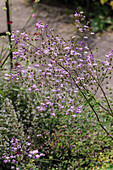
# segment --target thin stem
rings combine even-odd
[[[104,74],[104,75],[101,76],[101,80],[100,84],[102,84],[102,82],[103,82],[108,71],[107,69],[105,73]],[[97,75],[97,70],[96,68],[96,73],[98,81],[99,81],[98,74]],[[98,86],[97,89],[95,93],[95,96],[99,88]]]
[[[11,35],[12,31],[10,21],[10,13],[9,4],[9,0],[6,0],[6,6],[7,12],[6,10],[7,18],[7,24],[9,35],[8,36],[9,40],[10,52],[10,61],[11,71],[13,67],[12,57],[13,58],[12,48],[11,39]]]
[[[99,103],[101,102],[98,102],[99,106],[111,115],[111,114],[108,109],[107,109],[103,106]],[[84,91],[85,89],[88,94],[89,94],[89,90],[85,88],[83,84],[82,85],[82,81],[81,84],[84,89]],[[95,100],[96,104],[97,102],[95,98],[94,95],[90,96]]]
[[[106,132],[109,137],[110,135],[110,137],[113,141],[113,138],[110,134],[104,127],[101,123],[98,115],[94,109],[94,107],[89,103],[87,98],[78,85],[76,84],[77,87],[87,102],[94,113],[97,119],[97,120],[104,131]],[[73,79],[73,78],[72,77],[72,79]]]
[[[9,53],[5,59],[0,67],[2,68],[5,63],[6,62],[8,58],[11,54]]]
[[[96,82],[100,88],[105,98],[110,111],[111,111],[110,115],[113,116],[112,110],[106,95],[102,87],[93,75],[89,72],[89,73],[93,78]]]

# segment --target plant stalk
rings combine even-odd
[[[9,4],[9,0],[6,0],[6,6],[7,12],[6,10],[7,20],[7,26],[9,34],[8,35],[9,42],[10,52],[10,67],[12,71],[13,65],[13,60],[12,62],[13,55],[12,50],[11,37],[12,30],[10,22],[10,11]]]

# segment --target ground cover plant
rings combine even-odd
[[[0,165],[1,169],[17,169],[15,170],[27,169],[31,170],[36,169],[46,170],[63,169],[71,170],[78,169],[108,169],[113,168],[113,122],[113,114],[112,109],[113,105],[112,90],[109,86],[109,82],[112,77],[112,62],[113,50],[108,54],[104,60],[96,59],[92,51],[88,45],[88,35],[93,35],[88,26],[84,24],[85,17],[83,12],[75,12],[75,22],[80,36],[82,37],[74,36],[67,43],[64,39],[60,39],[58,35],[54,35],[54,30],[49,28],[40,21],[35,25],[35,30],[33,34],[29,34],[25,31],[21,32],[17,30],[12,32],[11,38],[13,57],[13,68],[11,71],[7,71],[2,68],[1,70],[0,85]],[[99,92],[99,99],[97,96]]]

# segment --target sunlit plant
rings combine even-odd
[[[18,168],[21,167],[33,166],[32,161],[28,159],[30,158],[34,160],[34,167],[42,169],[46,168],[51,169],[68,169],[72,168],[79,169],[89,169],[95,166],[101,167],[103,163],[100,154],[101,152],[106,153],[112,148],[112,126],[113,116],[112,109],[113,103],[112,94],[112,90],[109,86],[109,81],[112,77],[112,51],[107,55],[103,61],[95,58],[91,49],[88,44],[88,36],[95,34],[91,32],[90,33],[88,25],[84,25],[85,19],[83,12],[75,12],[75,21],[79,36],[73,36],[70,41],[67,42],[55,35],[53,29],[49,29],[47,23],[45,26],[40,20],[35,26],[35,30],[33,34],[28,34],[27,32],[13,31],[11,38],[13,50],[13,62],[14,64],[12,72],[3,73],[0,89],[0,93],[1,97],[0,102],[0,118],[6,120],[7,115],[11,115],[8,120],[11,125],[11,119],[15,118],[16,123],[14,127],[21,128],[21,135],[19,131],[12,133],[14,129],[12,126],[12,131],[9,130],[9,123],[5,124],[1,121],[2,132],[5,127],[8,133],[2,138],[3,152],[2,159],[3,166],[6,166],[9,161],[7,154],[10,154],[14,157],[17,152],[22,158],[26,158],[22,165],[18,160]],[[14,142],[17,149],[9,153],[8,147],[13,144],[12,140],[20,141],[19,148],[17,146],[18,142]],[[24,138],[25,145],[30,144],[28,150],[24,152],[19,150]],[[6,136],[8,139],[6,147],[3,144]],[[6,105],[6,100],[9,104],[7,109]],[[25,139],[29,139],[26,144]],[[108,163],[112,160],[109,158]],[[15,168],[17,165],[13,164]],[[98,93],[101,95],[98,97]]]

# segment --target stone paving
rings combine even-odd
[[[36,22],[40,20],[41,20],[45,23],[49,24],[49,27],[55,29],[55,33],[59,34],[62,37],[67,40],[73,35],[75,34],[75,28],[72,14],[69,14],[68,16],[69,11],[67,11],[67,9],[58,8],[56,7],[52,7],[42,4],[38,4],[38,6],[35,14],[35,18],[32,18],[30,22],[28,24],[26,28],[27,31],[31,33],[34,31],[34,27]],[[12,28],[14,30],[18,29],[18,30],[22,29],[32,12],[32,8],[31,7],[26,5],[27,4],[26,1],[28,0],[9,0],[11,7],[12,14],[10,15],[12,16],[11,19],[13,21]],[[113,49],[113,32],[109,33],[106,33],[106,32],[101,35],[103,36],[96,36],[92,44],[93,48],[95,54],[96,52],[95,48],[98,47],[98,52],[97,57],[101,58],[111,50]],[[3,9],[3,8],[5,5],[5,0],[0,0],[0,32],[6,31],[7,30],[6,19],[6,13]],[[2,40],[0,37],[0,48],[2,45]]]

